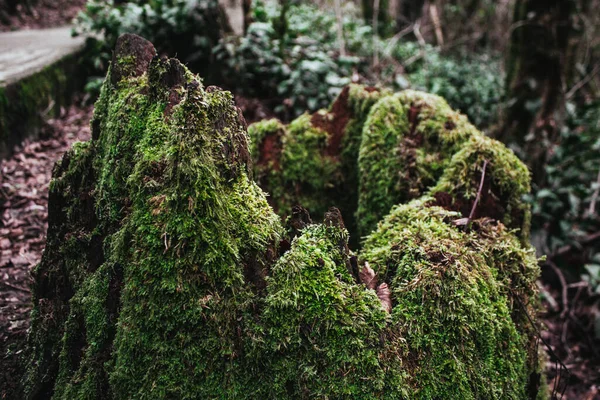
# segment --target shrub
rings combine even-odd
[[[114,0],[90,0],[76,19],[75,34],[92,33],[100,36],[99,42],[91,44],[95,49],[97,67],[105,72],[117,39],[123,33],[135,33],[155,43],[159,54],[177,54],[181,60],[197,69],[202,69],[210,60],[212,50],[228,27],[226,18],[221,11],[217,0],[142,0],[126,2],[116,6]],[[208,73],[207,69],[201,72]]]
[[[561,131],[560,141],[552,148],[552,154],[545,169],[546,173],[546,184],[537,190],[533,199],[533,242],[544,254],[553,254],[562,246],[570,245],[578,249],[583,265],[590,262],[596,255],[596,259],[586,267],[572,272],[576,274],[585,273],[597,286],[599,276],[597,247],[578,244],[589,235],[600,231],[600,195],[598,197],[600,168],[600,104],[596,103],[576,109],[572,106],[567,107],[570,113],[567,123]],[[570,268],[574,263],[569,263]]]
[[[403,64],[412,58],[418,60],[406,66],[406,71],[411,87],[439,95],[445,98],[451,106],[465,113],[473,124],[483,129],[489,127],[497,121],[499,109],[504,95],[504,75],[500,60],[489,55],[445,55],[428,45],[422,49],[415,43],[410,42],[400,44],[394,51],[393,55]]]

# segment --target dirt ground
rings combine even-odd
[[[48,188],[54,163],[75,141],[90,139],[89,123],[92,113],[92,106],[80,107],[74,106],[64,111],[59,119],[49,120],[41,138],[35,141],[26,140],[10,159],[0,161],[0,356],[0,399],[5,398],[22,373],[17,363],[29,323],[29,313],[31,309],[30,271],[40,260],[44,245],[46,231]],[[600,342],[594,339],[594,315],[599,312],[600,295],[592,293],[584,282],[567,282],[563,275],[546,264],[540,283],[545,312],[541,315],[546,328],[540,335],[549,346],[547,370],[550,386],[556,394],[554,398],[561,398],[560,393],[565,392],[564,399],[600,400]],[[255,100],[237,97],[237,100],[249,122],[270,116],[268,110]],[[566,373],[561,363],[567,368]]]
[[[92,112],[92,106],[82,107],[74,107],[64,110],[60,118],[49,121],[38,141],[26,140],[10,159],[0,161],[0,356],[0,398],[4,398],[21,376],[17,362],[29,323],[29,314],[31,310],[30,271],[40,261],[45,242],[47,219],[48,188],[54,164],[75,141],[84,141],[90,138],[89,122]]]
[[[39,29],[55,27],[69,24],[77,14],[84,6],[87,0],[39,0],[35,7],[28,7],[25,2],[21,2],[17,7],[16,13],[12,14],[7,13],[4,9],[0,19],[0,32],[25,29]]]

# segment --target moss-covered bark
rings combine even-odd
[[[521,165],[500,145],[484,138],[439,99],[410,91],[397,95],[351,86],[329,111],[301,117],[287,127],[276,121],[263,122],[251,128],[252,144],[249,151],[245,125],[228,92],[207,87],[176,60],[158,58],[151,44],[135,35],[120,37],[110,71],[96,106],[90,142],[76,145],[56,166],[50,192],[50,216],[47,246],[41,264],[34,270],[34,308],[24,388],[27,398],[204,398],[265,399],[299,398],[424,399],[528,399],[537,394],[539,382],[536,339],[525,312],[534,315],[537,266],[533,252],[513,230],[513,210],[524,210],[516,192],[528,189]],[[324,208],[346,190],[353,203],[339,203],[349,210],[360,210],[358,189],[365,187],[364,179],[389,179],[374,167],[388,160],[392,175],[418,165],[408,178],[418,180],[380,198],[392,203],[359,254],[353,254],[348,244],[349,234],[338,210]],[[483,211],[466,224],[455,223],[463,216],[454,203],[439,204],[439,192],[452,199],[469,201],[482,174],[478,164],[482,158],[488,162],[489,190],[482,195],[481,205],[491,195],[504,211],[501,218]],[[303,200],[325,215],[321,224],[313,224],[305,209],[295,206],[284,230],[261,189],[250,178],[251,154],[259,182],[278,190],[271,203],[282,208]],[[424,137],[415,148],[417,161],[408,164],[393,147],[405,148],[416,132]],[[377,134],[393,143],[376,141]],[[380,122],[379,115],[397,122]]]
[[[329,110],[322,110],[312,115],[304,114],[286,126],[275,120],[263,121],[250,125],[248,132],[251,140],[251,147],[254,163],[254,176],[264,189],[271,194],[271,203],[282,216],[286,216],[293,205],[300,204],[314,215],[323,215],[332,204],[339,208],[344,216],[347,228],[352,234],[351,243],[357,244],[355,212],[358,206],[358,158],[361,141],[363,126],[372,107],[380,98],[391,95],[389,91],[381,89],[356,85],[350,85],[344,89],[332,105]]]
[[[25,378],[26,390],[30,397],[77,398],[195,398],[218,397],[218,393],[243,391],[248,378],[242,365],[244,342],[252,340],[250,329],[256,316],[256,295],[264,288],[264,266],[274,254],[274,246],[280,231],[278,217],[271,211],[261,190],[248,177],[248,155],[244,121],[234,106],[231,93],[204,86],[177,61],[157,58],[151,44],[130,34],[120,38],[110,72],[95,109],[92,141],[75,146],[56,167],[50,193],[50,219],[47,246],[41,264],[35,269],[34,310],[30,339],[32,361]]]
[[[498,142],[487,138],[469,122],[465,116],[451,109],[441,97],[411,90],[394,94],[352,85],[345,89],[329,110],[301,116],[286,126],[275,120],[263,121],[249,126],[255,174],[262,188],[272,194],[272,203],[281,215],[286,216],[293,205],[301,204],[314,214],[321,215],[331,206],[339,207],[346,220],[354,244],[358,243],[357,238],[368,235],[393,206],[428,194],[433,195],[437,204],[469,216],[478,191],[483,163],[488,163],[482,194],[483,201],[475,210],[474,217],[488,217],[501,221],[511,228],[520,229],[522,238],[527,239],[529,228],[529,208],[521,199],[530,189],[527,169],[510,150]]]
[[[431,205],[431,200],[425,197],[393,209],[366,240],[360,260],[369,263],[390,288],[394,306],[386,336],[401,339],[403,344],[401,359],[409,361],[412,372],[406,383],[415,390],[415,398],[508,399],[535,398],[541,385],[540,374],[541,369],[534,329],[529,322],[526,314],[536,315],[535,281],[539,272],[534,250],[529,247],[522,247],[518,238],[501,224],[487,219],[479,219],[470,231],[460,230],[454,222],[462,216],[458,213]]]

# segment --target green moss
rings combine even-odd
[[[152,57],[151,46],[141,38],[126,36],[135,60],[124,69],[114,62],[100,94],[92,124],[92,141],[76,145],[56,166],[50,192],[48,240],[42,262],[34,271],[34,305],[28,355],[30,363],[24,378],[26,398],[252,398],[527,399],[530,378],[541,369],[533,330],[525,313],[535,314],[537,265],[533,251],[510,225],[482,217],[465,226],[454,223],[464,215],[453,203],[438,207],[440,193],[472,199],[474,185],[482,173],[476,166],[484,159],[489,162],[489,180],[497,186],[501,204],[523,210],[517,191],[527,189],[527,179],[514,155],[477,132],[438,98],[411,91],[380,98],[356,87],[348,89],[344,115],[336,107],[312,116],[304,115],[285,127],[273,119],[250,128],[250,145],[230,93],[205,87],[176,61]],[[325,213],[324,223],[298,227],[299,233],[283,255],[277,247],[283,235],[282,225],[258,185],[250,178],[251,156],[255,159],[254,174],[283,192],[279,205],[300,201],[319,212],[334,200],[347,180],[342,168],[361,168],[354,187],[366,188],[363,179],[394,179],[378,175],[410,172],[421,183],[390,186],[395,192],[376,194],[382,201],[421,198],[392,208],[366,240],[357,262],[348,246],[349,234],[335,209]],[[378,281],[391,287],[391,313],[384,305],[381,285],[372,290],[360,282],[355,269],[367,261],[376,272]],[[403,152],[400,163],[393,147],[414,149],[414,164]],[[341,132],[330,128],[342,114],[346,119]],[[359,164],[350,165],[351,154],[357,151],[360,143]],[[423,137],[418,147],[409,144],[416,134]],[[121,79],[110,79],[116,70]]]
[[[366,239],[361,257],[390,285],[394,303],[388,335],[401,338],[406,344],[402,358],[408,362],[412,371],[409,385],[415,390],[413,398],[510,399],[527,399],[526,389],[531,372],[539,369],[537,353],[531,327],[523,326],[524,313],[520,310],[513,296],[513,288],[522,295],[521,301],[535,303],[535,298],[528,297],[534,292],[538,270],[532,248],[523,249],[514,234],[494,223],[482,224],[477,231],[464,232],[452,223],[460,214],[437,207],[426,206],[430,199],[424,198],[392,209],[375,231]]]
[[[110,77],[106,80],[93,118],[93,141],[77,147],[63,158],[52,184],[50,207],[56,215],[50,224],[46,253],[35,274],[33,329],[29,339],[32,363],[25,378],[27,395],[60,398],[89,398],[108,395],[118,398],[155,397],[207,397],[233,389],[222,386],[225,379],[245,381],[243,367],[232,368],[247,337],[237,327],[254,321],[256,297],[260,282],[251,272],[263,270],[281,229],[278,217],[270,209],[263,193],[248,177],[246,136],[229,92],[207,91],[197,82],[189,86],[188,75],[183,73],[181,87],[172,82],[184,95],[178,104],[165,104],[160,93],[148,96],[148,86],[160,87],[162,73],[173,73],[171,61],[155,59],[152,63],[170,63],[157,66],[156,82],[148,82],[148,74],[129,76],[113,86]],[[173,113],[164,113],[169,105]]]
[[[491,217],[502,222],[508,227],[520,230],[520,235],[524,242],[528,240],[530,221],[530,212],[529,205],[523,200],[524,196],[530,192],[530,182],[528,169],[516,156],[512,151],[499,142],[481,135],[473,135],[467,143],[455,154],[436,185],[429,192],[434,195],[441,193],[446,193],[450,195],[455,208],[462,209],[464,215],[468,216],[479,189],[483,167],[486,162],[485,179],[482,194],[483,201],[478,204],[480,215]]]
[[[453,155],[471,135],[481,135],[462,115],[452,110],[444,100],[438,96],[415,91],[408,90],[382,99],[373,106],[363,129],[359,158],[359,204],[357,214],[360,235],[366,235],[374,229],[378,221],[389,212],[392,206],[421,196],[428,187],[436,183]]]
[[[347,231],[338,227],[322,225],[313,225],[305,229],[302,235],[293,242],[292,247],[275,265],[269,278],[263,320],[267,334],[258,354],[263,363],[264,379],[271,383],[263,387],[253,398],[374,398],[382,396],[386,386],[385,373],[380,361],[380,333],[387,324],[387,314],[373,291],[355,283],[354,278],[347,269],[348,256],[339,245],[347,243]]]
[[[312,115],[304,114],[285,126],[276,120],[261,121],[251,125],[248,130],[251,138],[251,152],[255,166],[254,170],[255,178],[262,188],[271,195],[271,203],[279,214],[285,217],[294,205],[301,204],[314,215],[322,215],[332,204],[340,209],[346,220],[346,225],[351,234],[351,243],[357,243],[355,214],[358,202],[358,157],[363,125],[372,106],[381,98],[390,95],[389,91],[352,84],[345,88],[328,110],[322,110]],[[273,150],[275,144],[277,149]]]

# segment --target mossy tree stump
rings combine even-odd
[[[48,243],[41,264],[34,270],[34,308],[24,389],[27,398],[258,398],[524,399],[537,397],[540,381],[536,339],[525,313],[535,314],[536,258],[526,242],[527,209],[517,196],[528,189],[526,170],[503,146],[484,137],[438,99],[413,92],[398,94],[350,86],[330,110],[299,118],[287,127],[273,120],[251,128],[252,147],[248,148],[246,126],[229,93],[203,83],[176,60],[157,57],[152,44],[134,35],[121,36],[92,121],[92,141],[76,145],[56,166],[50,192]],[[313,224],[305,209],[295,206],[284,228],[258,185],[250,178],[254,171],[258,181],[272,192],[271,203],[283,213],[299,198],[313,211],[324,213],[323,223]],[[414,139],[400,128],[378,121],[378,111],[388,107],[399,109],[399,114],[385,114],[412,135],[422,130],[423,139],[404,152],[396,150]],[[349,234],[336,204],[348,215],[351,230],[369,233],[357,255],[348,246]],[[466,224],[461,211],[472,204],[480,186],[481,208]],[[417,164],[400,185],[385,182]],[[449,119],[467,130],[445,136]],[[422,128],[416,125],[412,102],[421,104]],[[377,173],[387,159],[386,174]],[[381,185],[392,189],[375,194]]]

